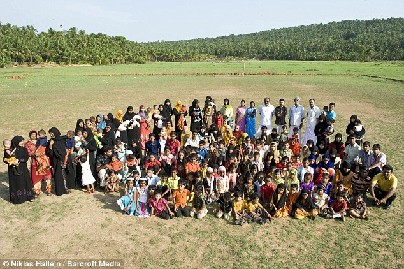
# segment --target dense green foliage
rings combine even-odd
[[[50,29],[46,32],[39,33],[31,26],[19,27],[8,24],[0,25],[0,66],[11,64],[54,62],[60,64],[96,64],[143,63],[149,61],[196,61],[226,59],[291,60],[339,60],[362,61],[387,60],[404,60],[404,18],[345,21],[286,28],[241,35],[235,35],[213,38],[196,39],[183,41],[164,41],[145,43],[132,42],[121,36],[110,37],[104,34],[87,34],[82,30],[72,28],[66,31],[57,31]]]

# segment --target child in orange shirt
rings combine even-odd
[[[191,196],[190,190],[186,189],[186,182],[182,180],[179,183],[179,189],[177,190],[173,193],[174,205],[174,210],[176,217],[183,217],[181,216],[190,217],[191,215],[191,209],[187,204],[187,198]]]
[[[200,168],[197,157],[197,154],[192,154],[191,157],[191,161],[189,162],[185,165],[185,169],[187,174],[192,173],[194,173],[200,171]]]

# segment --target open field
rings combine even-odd
[[[336,130],[344,134],[351,114],[359,115],[367,131],[365,139],[373,143],[380,143],[399,180],[398,197],[392,210],[388,211],[378,208],[370,208],[370,221],[348,219],[345,223],[320,219],[315,221],[286,219],[261,226],[253,224],[240,227],[229,224],[210,215],[205,220],[179,219],[164,221],[157,219],[136,219],[120,214],[115,202],[118,197],[99,193],[89,197],[78,190],[69,195],[48,197],[43,196],[31,203],[16,206],[8,203],[8,181],[4,164],[0,164],[0,228],[2,232],[0,258],[95,258],[124,259],[125,267],[142,268],[259,268],[403,268],[404,262],[402,243],[404,238],[403,199],[404,148],[403,123],[398,116],[404,115],[404,83],[404,63],[295,62],[248,62],[244,63],[160,63],[141,65],[81,67],[12,68],[0,70],[0,140],[20,134],[27,138],[29,130],[56,126],[64,133],[75,126],[76,120],[100,113],[113,112],[131,105],[137,110],[141,103],[147,106],[161,103],[168,97],[173,103],[179,98],[188,106],[194,98],[201,100],[211,94],[221,106],[223,98],[228,97],[232,106],[236,108],[241,99],[256,101],[258,106],[267,95],[275,105],[280,97],[285,98],[287,106],[291,106],[294,96],[299,95],[305,108],[309,98],[314,97],[319,107],[335,100],[337,116]]]

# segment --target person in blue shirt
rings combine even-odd
[[[145,147],[146,153],[148,158],[151,155],[149,154],[153,154],[156,156],[160,156],[160,152],[161,148],[160,143],[155,139],[155,135],[153,133],[149,135],[149,141],[146,142]]]
[[[335,123],[336,117],[336,113],[334,109],[335,109],[335,103],[330,103],[329,105],[329,109],[327,113],[326,119],[329,120],[333,120]]]
[[[207,148],[205,148],[205,141],[201,140],[203,141],[199,141],[199,147],[196,151],[196,153],[198,154],[199,160],[200,165],[202,162],[206,157],[208,152]]]

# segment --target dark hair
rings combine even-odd
[[[380,144],[373,144],[373,147],[371,148],[380,150],[381,149]]]
[[[369,141],[365,141],[364,143],[363,141],[363,148],[365,146],[369,146],[370,148],[370,142]]]
[[[385,164],[382,168],[382,170],[388,170],[392,172],[393,174],[393,167],[389,164]]]

